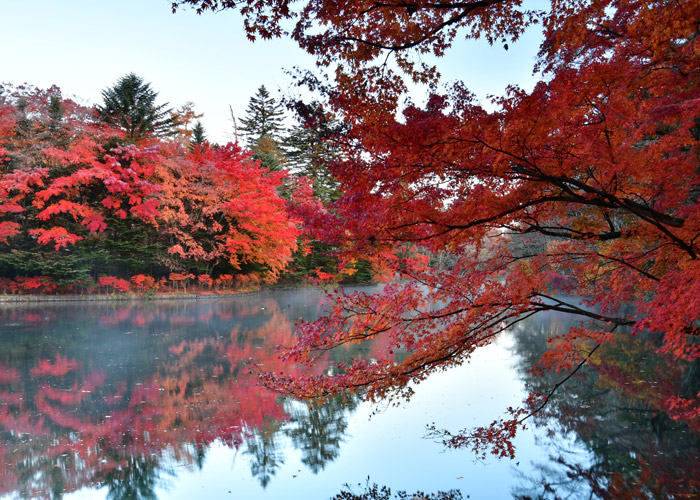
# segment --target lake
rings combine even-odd
[[[480,350],[469,363],[434,375],[418,386],[411,402],[396,406],[370,405],[353,396],[312,406],[261,388],[251,363],[294,373],[297,368],[280,364],[275,347],[293,342],[295,320],[316,318],[323,311],[325,296],[315,288],[198,300],[0,304],[0,494],[2,498],[217,499],[330,499],[344,492],[344,499],[381,499],[381,487],[437,495],[442,499],[555,498],[643,498],[697,497],[700,489],[699,425],[689,427],[671,419],[658,409],[667,396],[696,390],[700,377],[698,367],[671,364],[652,353],[659,339],[634,337],[599,350],[601,356],[565,384],[550,403],[515,440],[516,459],[479,459],[469,450],[449,450],[425,436],[428,423],[454,431],[486,424],[505,415],[506,407],[519,405],[530,390],[546,392],[567,374],[532,375],[528,370],[546,347],[548,338],[573,326],[571,319],[557,314],[531,318]],[[355,356],[373,356],[370,348],[338,351],[316,368],[318,373],[332,368],[332,362]]]

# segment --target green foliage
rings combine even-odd
[[[166,136],[175,134],[175,120],[172,115],[172,109],[166,108],[167,104],[156,104],[158,93],[152,90],[149,83],[144,83],[144,80],[133,73],[120,78],[114,86],[102,91],[103,103],[97,110],[102,120],[111,125],[123,129],[131,142],[136,142],[150,136]]]
[[[63,106],[61,102],[60,95],[56,94],[52,94],[50,98],[49,107],[49,116],[52,125],[56,125],[58,123],[63,119],[64,113]]]
[[[11,277],[18,276],[51,276],[54,282],[59,285],[70,285],[90,280],[92,275],[92,269],[103,260],[98,253],[92,253],[76,248],[66,251],[57,252],[37,245],[33,250],[13,250],[0,253],[0,275]]]
[[[288,270],[282,277],[283,280],[289,282],[300,282],[310,277],[315,277],[317,271],[334,275],[338,273],[339,269],[338,259],[335,255],[335,249],[328,245],[317,241],[313,241],[308,244],[306,249],[300,249],[295,252],[292,257],[293,261],[289,266]],[[375,281],[375,274],[373,269],[371,263],[363,259],[359,259],[354,265],[355,271],[352,275],[343,277],[339,282],[345,284],[367,284]]]
[[[286,161],[286,157],[284,155],[277,142],[264,135],[258,139],[254,144],[253,149],[254,153],[252,158],[259,161],[262,167],[272,171],[278,171]]]
[[[95,269],[99,269],[100,274],[119,276],[130,276],[143,273],[144,274],[157,276],[167,274],[168,270],[164,263],[167,250],[156,228],[148,224],[142,223],[127,219],[112,218],[107,220],[108,229],[102,237],[89,239],[84,242],[79,242],[76,246],[84,248],[86,252],[99,256],[99,261],[95,261]]]
[[[341,195],[339,184],[328,167],[342,158],[341,142],[347,133],[346,126],[326,113],[323,107],[317,101],[310,104],[295,102],[291,105],[295,109],[298,122],[290,131],[283,143],[286,159],[285,167],[295,176],[311,179],[314,194],[328,209]],[[313,242],[309,244],[306,252],[296,251],[291,272],[287,275],[287,279],[304,279],[315,274],[317,270],[335,275],[338,271],[338,258],[334,255],[335,249],[325,243]],[[355,264],[356,272],[351,276],[347,276],[341,279],[341,283],[371,283],[375,278],[370,262],[360,259]]]
[[[306,250],[300,248],[293,255],[293,260],[287,271],[283,276],[284,281],[298,282],[315,273],[315,270],[319,269],[324,272],[333,273],[337,272],[337,259],[332,256],[330,250],[327,246],[317,242],[311,242]]]
[[[246,117],[241,120],[242,125],[240,130],[248,137],[248,146],[254,150],[262,138],[267,138],[273,141],[278,142],[284,130],[283,123],[284,114],[281,103],[271,97],[264,85],[261,85],[254,96],[250,98],[249,104],[246,113]]]
[[[328,168],[328,164],[340,156],[340,152],[338,147],[325,139],[318,130],[304,125],[296,125],[291,131],[284,144],[287,158],[287,168],[298,176],[304,176],[312,179],[315,195],[326,204],[336,200],[340,194],[337,182]]]
[[[241,120],[241,130],[246,137],[248,147],[254,151],[253,159],[260,161],[261,166],[272,171],[280,170],[285,162],[286,158],[280,146],[282,135],[284,131],[283,123],[284,114],[281,103],[274,99],[263,85],[259,87],[255,95],[251,97],[246,113],[246,117]]]
[[[197,121],[192,130],[192,137],[190,145],[190,148],[194,148],[196,146],[201,146],[205,143],[206,139],[205,131],[203,126],[200,121]]]

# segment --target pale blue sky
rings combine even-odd
[[[286,92],[291,80],[283,70],[295,66],[313,69],[313,60],[288,39],[250,43],[245,38],[240,17],[233,11],[197,15],[186,7],[172,15],[169,0],[0,0],[0,17],[3,22],[0,31],[0,81],[16,84],[27,83],[42,88],[57,84],[66,96],[77,96],[87,105],[101,102],[100,90],[111,86],[122,75],[133,72],[144,78],[159,94],[160,102],[168,102],[173,108],[192,100],[197,111],[204,114],[202,121],[210,141],[225,142],[231,139],[230,104],[238,118],[242,117],[250,97],[262,83],[277,97]],[[534,30],[506,52],[501,46],[491,47],[484,43],[461,42],[440,63],[440,70],[447,79],[462,79],[482,100],[488,93],[500,95],[508,84],[517,83],[529,89],[534,82],[531,72],[540,37]],[[423,99],[418,91],[413,100],[419,104]]]

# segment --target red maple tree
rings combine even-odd
[[[698,170],[700,102],[700,4],[694,1],[626,0],[553,1],[548,12],[527,11],[516,1],[377,2],[373,1],[297,2],[277,1],[179,0],[173,5],[191,4],[199,9],[240,8],[250,38],[288,35],[335,73],[330,83],[306,74],[304,80],[327,97],[328,106],[350,126],[345,157],[333,170],[345,194],[328,212],[313,217],[319,239],[347,245],[347,259],[359,256],[382,262],[411,281],[387,286],[381,294],[337,295],[330,315],[300,327],[302,336],[286,357],[311,363],[318,353],[338,345],[387,337],[392,340],[384,355],[372,362],[359,360],[336,375],[321,377],[267,376],[268,383],[302,396],[323,396],[341,391],[364,389],[369,399],[410,395],[410,383],[420,381],[436,369],[464,362],[476,350],[525,317],[552,310],[581,317],[582,325],[563,335],[538,367],[571,372],[596,353],[579,349],[580,340],[606,343],[621,325],[634,334],[650,329],[665,334],[661,349],[682,363],[700,358],[700,263],[700,174]],[[542,24],[545,36],[538,63],[544,77],[530,93],[514,86],[494,102],[497,111],[485,111],[461,83],[437,94],[438,70],[421,64],[420,54],[443,55],[457,36],[480,37],[507,47],[534,21]],[[495,453],[513,456],[509,441],[529,414],[546,404],[546,397],[534,394],[522,409],[492,426],[448,438],[453,445],[493,446]],[[416,244],[433,254],[450,253],[455,263],[452,268],[424,271],[394,256],[397,245]],[[408,79],[431,84],[426,106],[400,106]],[[688,399],[667,401],[669,412],[689,418],[700,417],[700,394]],[[397,363],[391,354],[397,349],[408,353]],[[393,55],[398,71],[383,62]],[[620,306],[635,303],[634,312]]]
[[[290,259],[299,233],[297,222],[287,211],[286,201],[278,195],[287,172],[269,172],[251,159],[252,153],[232,143],[216,149],[206,144],[185,155],[167,153],[158,170],[161,206],[158,222],[164,232],[173,238],[168,252],[177,257],[207,262],[211,268],[221,261],[226,261],[238,270],[245,263],[261,266],[267,281],[275,281]]]

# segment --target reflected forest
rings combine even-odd
[[[1,322],[7,334],[2,336],[1,382],[2,414],[2,495],[16,492],[26,498],[56,498],[87,485],[107,485],[110,498],[155,498],[154,488],[179,464],[200,468],[213,441],[217,440],[248,455],[251,471],[264,488],[286,457],[278,442],[286,436],[302,454],[302,462],[316,474],[337,457],[345,428],[345,415],[355,407],[357,398],[333,399],[323,405],[299,403],[266,389],[258,384],[256,372],[260,366],[280,368],[274,346],[291,342],[294,322],[275,299],[262,297],[252,301],[214,301],[100,305],[8,306],[0,309]]]

